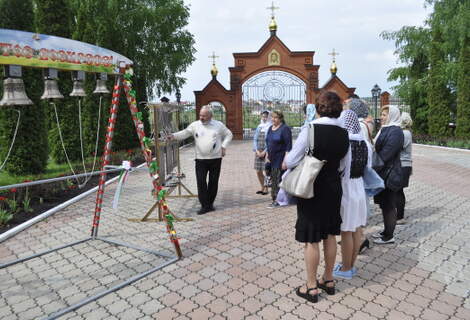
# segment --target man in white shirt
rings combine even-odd
[[[224,157],[226,152],[226,148],[232,139],[233,136],[230,130],[221,122],[216,120],[212,120],[212,109],[210,105],[206,105],[201,108],[199,115],[199,120],[192,123],[185,129],[170,135],[169,139],[183,140],[193,135],[195,142],[195,151],[196,153],[195,166],[199,201],[202,208],[198,211],[199,215],[215,210],[213,204],[217,195],[222,157]],[[209,175],[209,180],[207,183],[207,175]]]

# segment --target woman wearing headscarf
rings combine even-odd
[[[400,158],[402,167],[403,179],[403,187],[397,193],[397,224],[402,224],[406,223],[405,221],[404,214],[406,199],[403,189],[409,186],[409,179],[412,172],[412,136],[411,129],[413,123],[409,113],[405,112],[402,112],[401,119],[401,126],[403,130],[404,140],[403,149],[400,154]]]
[[[256,171],[257,175],[260,185],[260,190],[255,193],[260,194],[266,195],[268,192],[268,188],[263,170],[265,169],[266,147],[266,134],[269,128],[272,124],[269,115],[269,111],[266,110],[261,113],[260,123],[256,129],[253,140],[253,152],[255,152],[254,168]]]
[[[307,125],[315,119],[316,115],[316,108],[314,104],[307,104],[304,113],[305,111],[305,118],[304,125]]]
[[[404,136],[401,127],[401,119],[399,110],[396,106],[388,105],[381,108],[381,128],[375,140],[375,146],[376,158],[373,164],[374,168],[384,181],[385,185],[385,189],[373,198],[375,203],[379,204],[382,211],[384,222],[384,230],[374,235],[374,243],[379,244],[389,244],[395,242],[394,233],[397,217],[397,193],[402,187],[402,174],[400,156],[404,141]]]
[[[342,263],[337,265],[333,273],[334,277],[346,279],[350,279],[356,274],[357,270],[354,266],[362,241],[362,227],[366,226],[367,216],[367,208],[366,197],[363,180],[364,171],[366,166],[371,165],[370,151],[366,142],[361,132],[361,128],[356,113],[350,110],[346,110],[342,112],[341,119],[348,133],[350,147],[346,158],[346,162],[341,181],[343,193],[341,203],[341,247]]]
[[[299,243],[304,243],[304,256],[307,278],[306,284],[296,289],[296,294],[310,302],[317,302],[319,293],[318,288],[325,290],[327,294],[335,294],[335,286],[333,276],[333,271],[336,254],[336,241],[335,236],[340,234],[341,218],[340,212],[342,193],[340,170],[340,164],[343,163],[349,147],[348,133],[342,126],[341,122],[338,118],[342,110],[342,104],[338,95],[333,92],[323,92],[319,97],[317,108],[318,118],[314,120],[312,129],[308,126],[303,127],[291,151],[287,156],[283,165],[283,169],[291,169],[297,166],[305,155],[306,150],[319,160],[326,160],[314,183],[314,197],[309,199],[297,198],[297,216],[295,238]],[[323,242],[325,268],[322,278],[317,281],[317,273],[320,257],[319,242]],[[314,143],[313,150],[308,147],[308,130],[314,130]]]

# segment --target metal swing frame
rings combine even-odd
[[[167,230],[170,234],[170,238],[175,248],[176,256],[173,256],[146,248],[142,248],[129,243],[119,241],[98,236],[98,232],[107,172],[104,168],[109,165],[112,144],[119,103],[120,89],[124,89],[133,120],[147,164],[149,166],[152,159],[152,155],[148,153],[144,144],[143,139],[145,135],[142,122],[137,115],[138,111],[135,99],[131,92],[132,88],[130,81],[126,81],[123,86],[123,75],[117,75],[112,95],[112,104],[108,124],[101,170],[95,205],[95,209],[92,228],[90,237],[60,246],[47,250],[22,258],[17,259],[0,265],[1,269],[70,247],[90,241],[102,241],[117,246],[125,247],[144,252],[168,259],[170,259],[146,271],[140,273],[114,286],[87,298],[83,299],[72,305],[48,315],[43,319],[56,319],[65,314],[75,310],[108,294],[116,291],[149,275],[177,261],[183,256],[177,238],[171,236],[167,220]],[[152,185],[157,186],[157,182],[154,180]]]

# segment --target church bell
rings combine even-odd
[[[85,73],[82,71],[75,71],[72,73],[73,85],[73,89],[71,93],[70,92],[70,96],[75,96],[82,97],[86,96],[86,91],[85,93],[84,87]]]
[[[41,95],[41,99],[61,99],[65,97],[60,93],[57,82],[58,76],[58,71],[55,69],[50,69],[50,68],[44,70],[44,91],[42,97]]]
[[[100,73],[96,75],[96,87],[94,91],[92,92],[95,94],[108,94],[111,92],[106,88],[107,74],[105,73]]]
[[[6,78],[3,80],[3,88],[4,90],[2,99],[0,101],[0,106],[21,105],[32,105],[33,103],[29,98],[26,93],[24,83],[22,79],[21,66],[11,65],[7,65],[5,68],[5,74]]]

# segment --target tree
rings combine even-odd
[[[195,53],[193,36],[184,28],[188,25],[189,9],[184,4],[182,0],[147,0],[143,1],[129,0],[86,0],[74,2],[75,13],[77,25],[74,35],[75,39],[92,43],[115,51],[126,56],[134,61],[135,77],[133,81],[137,94],[137,102],[153,100],[163,92],[171,92],[181,87],[186,80],[179,75],[193,62]],[[120,105],[114,140],[114,150],[130,149],[139,145],[126,100],[122,99]],[[146,131],[149,127],[146,110],[139,106],[140,111],[144,113]]]
[[[450,92],[448,88],[444,68],[445,53],[442,47],[443,40],[441,30],[434,30],[432,33],[432,38],[430,46],[430,63],[429,74],[428,97],[429,110],[428,117],[428,122],[429,134],[435,136],[447,136],[450,134],[448,125],[450,121]]]
[[[80,146],[78,100],[77,98],[68,96],[72,89],[71,73],[67,72],[59,72],[59,78],[58,82],[61,93],[64,95],[64,99],[54,101],[55,105],[47,105],[47,112],[49,116],[48,122],[49,126],[49,144],[52,156],[57,162],[62,163],[67,161],[66,154],[71,161],[81,160],[82,156]],[[38,32],[46,34],[68,38],[72,36],[73,21],[68,1],[64,0],[36,0],[36,23]],[[59,120],[57,125],[56,111]],[[62,140],[59,134],[62,134]]]
[[[18,114],[15,110],[21,111],[21,118],[15,142],[8,161],[5,166],[6,170],[11,173],[19,175],[38,174],[44,172],[47,165],[48,155],[48,148],[47,133],[44,108],[40,103],[40,97],[42,89],[42,81],[40,81],[40,71],[23,67],[23,79],[28,97],[33,101],[33,105],[29,106],[0,107],[0,159],[4,159],[11,144],[16,125]],[[34,32],[34,23],[33,4],[31,0],[2,0],[0,3],[0,27],[10,29]],[[2,85],[0,85],[0,90],[3,91]]]
[[[459,66],[457,82],[457,110],[456,133],[457,138],[470,139],[470,63],[470,3],[467,2],[465,9],[461,11],[461,17],[463,27],[461,41],[461,47],[458,64]]]
[[[395,53],[401,63],[405,64],[405,66],[396,68],[389,71],[388,81],[400,81],[394,88],[395,92],[411,107],[411,115],[414,120],[414,125],[415,131],[422,133],[427,133],[427,117],[428,113],[427,96],[427,88],[429,61],[428,45],[430,40],[430,33],[428,28],[404,26],[399,31],[391,32],[382,32],[381,37],[388,40],[395,40],[396,49]]]

